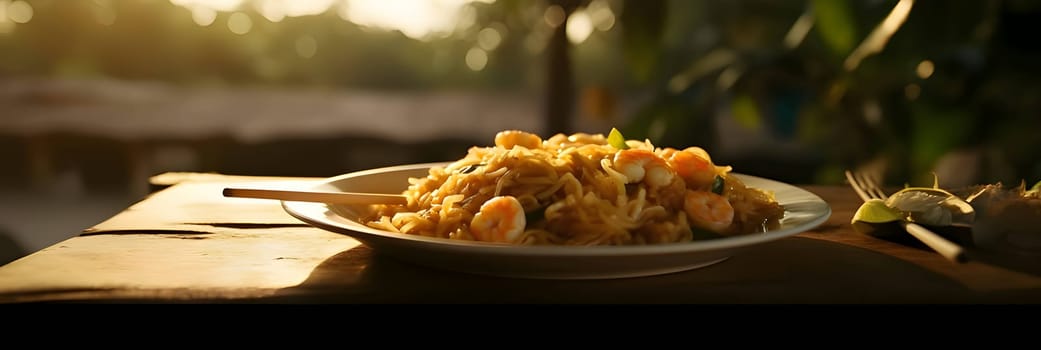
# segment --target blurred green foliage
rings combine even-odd
[[[810,172],[805,174],[789,169],[756,169],[760,172],[795,181],[842,183],[842,171],[877,162],[885,163],[885,174],[890,183],[930,184],[943,158],[959,153],[973,156],[942,170],[971,182],[1032,183],[1041,177],[1041,120],[1038,116],[1038,69],[1035,63],[1041,51],[1029,28],[1041,19],[1041,3],[1034,1],[874,1],[832,0],[790,1],[743,0],[721,2],[625,1],[623,6],[654,6],[641,12],[668,13],[667,21],[658,22],[622,16],[622,30],[639,27],[624,48],[631,51],[653,50],[658,57],[653,80],[646,87],[657,94],[623,130],[629,137],[646,137],[664,144],[689,144],[691,139],[718,150],[724,142],[716,131],[720,120],[771,137],[778,149],[775,153],[768,147],[726,160],[744,163],[737,168],[748,169],[780,159],[776,164],[797,164]],[[632,75],[639,79],[647,76],[645,59],[652,53],[628,53]],[[893,30],[872,50],[867,50],[880,27]],[[907,18],[884,26],[887,17],[902,11]],[[851,57],[865,52],[859,62]],[[646,42],[665,43],[659,48]]]

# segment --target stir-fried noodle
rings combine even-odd
[[[648,141],[612,140],[601,134],[558,134],[546,139],[527,132],[511,130],[497,133],[493,147],[471,147],[465,157],[441,167],[432,167],[426,177],[409,179],[410,186],[403,193],[408,199],[407,205],[378,205],[371,216],[362,220],[370,227],[407,234],[456,239],[522,244],[561,245],[628,245],[692,241],[703,238],[705,233],[726,236],[762,232],[775,227],[785,212],[770,193],[745,186],[737,177],[730,176],[731,166],[716,166],[706,151],[698,147],[683,149],[657,148]]]

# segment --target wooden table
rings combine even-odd
[[[0,267],[0,303],[280,303],[303,304],[332,303],[566,303],[773,304],[1031,304],[1041,302],[1041,276],[979,262],[953,264],[927,249],[857,234],[848,223],[860,202],[850,188],[838,186],[801,186],[829,201],[834,213],[824,224],[813,230],[746,250],[721,263],[690,271],[650,277],[598,280],[533,280],[479,276],[412,265],[379,254],[349,237],[308,226],[285,213],[278,201],[222,197],[221,189],[230,184],[257,181],[316,181],[321,179],[225,176],[216,174],[168,173],[151,178],[156,191],[124,211],[78,235]]]

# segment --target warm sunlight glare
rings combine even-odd
[[[169,0],[173,4],[188,8],[203,7],[213,10],[220,11],[231,11],[237,9],[243,2],[243,0]]]
[[[463,5],[473,1],[467,0],[346,0],[339,12],[341,17],[358,25],[389,30],[398,30],[407,36],[416,39],[425,39],[432,35],[450,33],[455,27]]]
[[[273,22],[278,22],[287,17],[315,15],[323,13],[329,10],[339,0],[253,0],[253,3],[256,8],[264,17]]]
[[[201,26],[207,26],[214,21],[210,18],[216,16],[216,11],[229,12],[242,9],[247,6],[251,6],[264,17],[272,22],[278,22],[287,17],[321,14],[329,9],[340,0],[170,0],[171,3],[190,9],[193,14],[193,20]]]
[[[270,22],[280,22],[286,17],[313,15],[335,10],[343,19],[362,26],[387,30],[397,30],[414,39],[425,39],[435,35],[447,35],[467,19],[464,5],[473,2],[491,3],[495,0],[168,0],[174,4],[184,7],[192,11],[194,21],[201,26],[211,25],[218,12],[234,12],[250,6]]]

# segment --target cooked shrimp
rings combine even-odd
[[[682,151],[689,152],[695,154],[708,161],[709,161],[710,164],[712,161],[707,151],[700,147],[694,146],[685,149]]]
[[[672,182],[674,176],[674,172],[668,165],[665,160],[655,154],[651,151],[643,149],[628,149],[617,152],[614,158],[613,167],[627,177],[627,183],[633,183],[644,181],[653,187],[665,186]]]
[[[686,183],[689,188],[694,189],[700,189],[709,188],[712,184],[717,173],[716,168],[706,156],[701,156],[705,152],[698,147],[693,147],[681,151],[669,148],[663,151],[663,156],[667,157],[667,162]],[[691,149],[696,148],[702,152],[699,152]]]
[[[516,242],[524,231],[526,224],[525,214],[521,204],[514,196],[497,196],[485,202],[471,221],[470,229],[475,239],[481,241],[510,243]]]
[[[714,232],[721,233],[730,226],[734,218],[734,210],[726,197],[707,191],[695,191],[687,190],[684,202],[684,210],[695,226],[710,230]]]
[[[511,149],[515,146],[522,146],[529,149],[535,149],[540,147],[542,143],[542,139],[540,136],[527,132],[515,130],[505,130],[496,134],[494,141],[496,145],[507,149]]]

